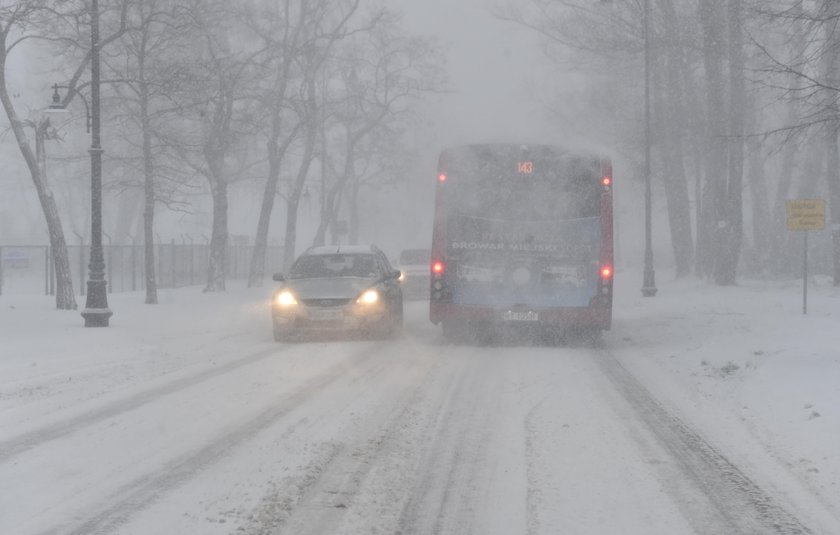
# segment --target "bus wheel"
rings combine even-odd
[[[603,330],[597,328],[593,328],[589,330],[586,342],[589,347],[596,347],[594,348],[602,347],[604,342],[603,337]]]
[[[442,333],[445,340],[449,342],[459,342],[463,336],[464,332],[463,324],[454,320],[442,320]]]
[[[579,328],[569,332],[569,342],[576,346],[599,347],[602,342],[602,330],[595,327],[586,327],[584,328]]]
[[[279,328],[276,324],[273,328],[273,337],[276,342],[283,342],[288,341],[290,337],[290,333],[288,329],[280,327]]]

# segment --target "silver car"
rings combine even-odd
[[[399,279],[401,273],[392,267],[383,253],[374,246],[324,246],[310,248],[296,260],[287,274],[275,273],[273,279],[283,283],[274,294],[271,306],[274,338],[279,342],[300,334],[318,332],[357,332],[384,337],[392,336],[403,327],[403,297]]]

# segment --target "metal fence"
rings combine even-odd
[[[55,274],[51,248],[47,246],[0,246],[0,294],[44,293],[52,296],[55,292]],[[155,243],[156,279],[159,288],[172,288],[206,283],[210,245],[177,243]],[[144,245],[103,245],[108,292],[145,291]],[[230,280],[247,279],[254,245],[228,245],[225,277]],[[85,294],[90,249],[89,245],[67,245],[74,288],[81,295]],[[283,246],[268,246],[266,252],[265,273],[270,274],[282,265]]]

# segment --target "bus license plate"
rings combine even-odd
[[[310,319],[314,321],[339,321],[343,319],[343,310],[340,309],[336,310],[315,310],[310,312]]]
[[[539,321],[539,313],[532,311],[506,311],[503,316],[504,321]]]

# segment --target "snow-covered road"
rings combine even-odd
[[[284,344],[271,343],[267,309],[259,291],[243,290],[224,296],[173,297],[158,310],[124,304],[122,321],[105,331],[75,328],[76,316],[52,311],[46,324],[56,334],[24,340],[25,327],[44,315],[42,304],[20,300],[6,325],[19,321],[17,340],[0,360],[0,532],[7,534],[358,534],[363,533],[440,534],[783,534],[840,532],[834,479],[821,491],[785,464],[784,449],[760,440],[759,418],[750,423],[724,414],[728,406],[719,400],[698,405],[696,392],[680,392],[686,376],[656,366],[657,348],[648,349],[649,364],[637,358],[651,332],[617,327],[599,347],[520,345],[485,347],[444,344],[421,301],[406,305],[406,330],[398,340],[337,340]],[[773,444],[790,445],[782,435]]]

